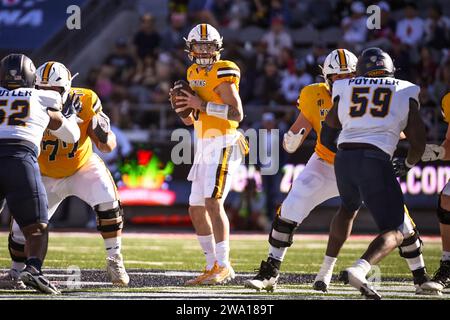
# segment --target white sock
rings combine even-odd
[[[114,237],[116,238],[112,238],[104,239],[105,248],[107,252],[108,257],[110,257],[116,254],[120,254],[121,250],[121,237]]]
[[[328,285],[331,281],[331,279],[334,267],[337,260],[337,258],[328,256],[325,255],[321,268],[319,272],[316,277],[315,281],[323,281]]]
[[[211,270],[213,267],[216,260],[215,242],[214,237],[212,234],[211,235],[203,236],[197,236],[198,240],[203,251],[205,255],[206,259],[207,266],[206,267],[207,270]]]
[[[371,269],[371,266],[369,262],[363,259],[359,259],[354,263],[353,267],[359,268],[363,273],[365,277]]]
[[[284,261],[283,260],[286,254],[288,247],[277,248],[271,245],[270,244],[269,251],[269,257],[280,261]]]
[[[229,250],[230,252],[229,244],[229,240],[225,240],[221,242],[216,244],[215,249],[216,247],[216,257],[218,265],[221,267],[229,266]]]
[[[450,252],[448,251],[444,251],[442,252],[442,256],[441,260],[444,261],[450,261]]]
[[[19,272],[23,270],[25,267],[25,263],[21,262],[12,261],[11,269],[13,269]]]
[[[422,254],[417,257],[413,258],[407,258],[406,261],[408,265],[410,270],[412,271],[423,268],[425,267],[425,263],[423,257],[423,255]]]

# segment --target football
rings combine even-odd
[[[195,95],[195,93],[191,88],[187,82],[183,80],[179,80],[174,83],[173,92],[171,96],[171,103],[173,108],[176,109],[183,107],[184,107],[184,105],[176,104],[176,97],[179,96],[187,96],[180,90],[184,90],[189,92],[194,95]],[[180,117],[184,118],[188,117],[193,110],[192,108],[188,108],[188,109],[180,113],[179,112]]]

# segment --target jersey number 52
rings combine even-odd
[[[388,114],[390,106],[392,94],[392,90],[390,88],[382,87],[377,87],[373,92],[371,100],[371,105],[369,109],[370,116],[383,118]],[[354,87],[352,92],[351,101],[355,104],[350,107],[349,115],[352,117],[362,117],[366,112],[368,108],[369,102],[368,96],[370,95],[371,87]]]
[[[24,120],[28,117],[29,113],[29,102],[26,100],[15,100],[11,103],[10,110],[15,110],[18,112],[11,113],[8,117],[6,111],[2,108],[7,106],[9,100],[0,100],[0,124],[4,124],[6,117],[8,120],[6,125],[15,126],[24,126],[27,124]]]

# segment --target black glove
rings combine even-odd
[[[66,101],[63,106],[61,111],[64,117],[68,118],[72,115],[75,114],[75,115],[81,112],[82,106],[82,104],[78,95],[74,93],[72,93],[67,97]]]
[[[408,165],[405,158],[394,158],[392,161],[392,163],[394,171],[396,177],[402,177],[406,175],[407,173],[413,166]]]

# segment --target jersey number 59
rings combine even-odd
[[[382,87],[377,87],[373,92],[371,100],[371,106],[369,109],[370,116],[383,118],[388,114],[390,106],[392,94],[392,90],[390,88]],[[370,87],[354,87],[352,92],[351,101],[355,104],[350,107],[349,115],[352,117],[362,117],[366,113],[368,106],[369,102],[368,95],[370,95]]]

